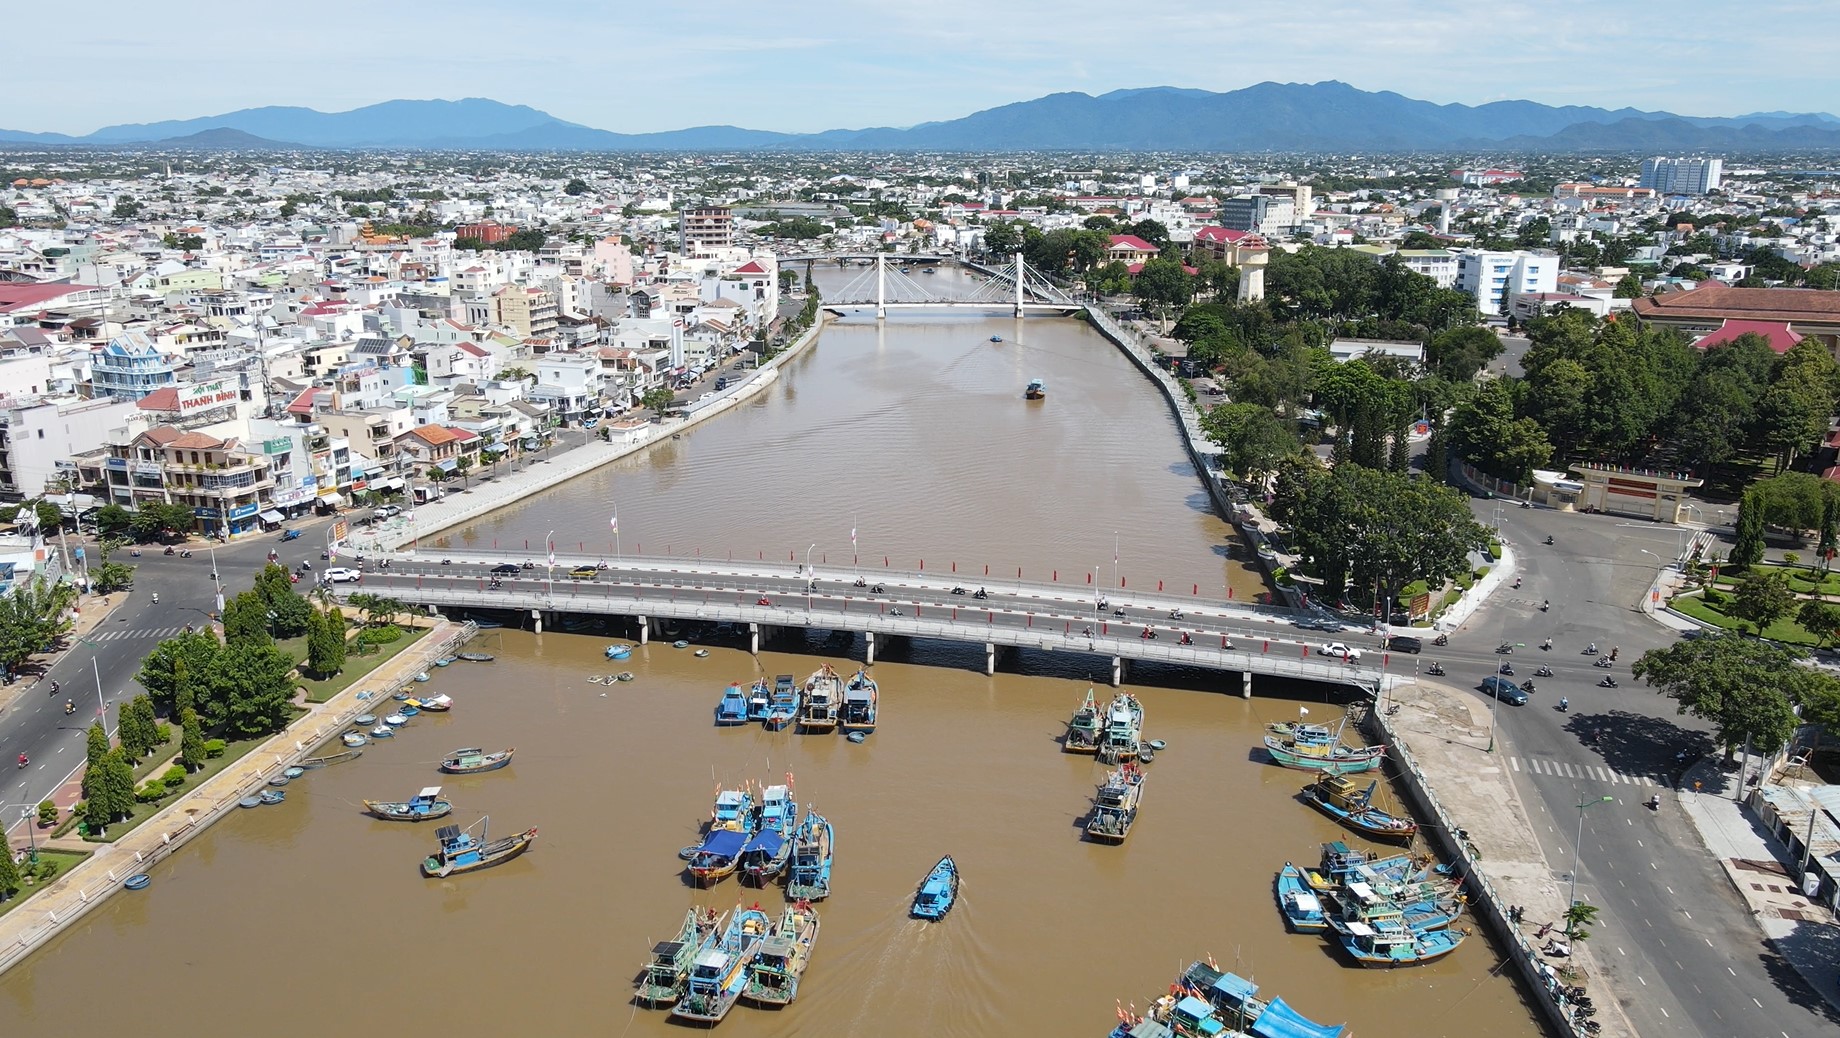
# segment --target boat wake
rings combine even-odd
[[[988,1033],[988,1022],[1001,1005],[994,975],[999,958],[977,938],[974,907],[962,895],[945,922],[933,922],[907,917],[908,899],[890,908],[901,913],[847,941],[852,947],[834,947],[813,967],[824,971],[822,982],[811,986],[811,1000],[829,1003],[825,1018],[850,1021],[841,1033],[867,1034],[885,1030],[891,1018],[904,1021],[903,1032],[971,1038]]]

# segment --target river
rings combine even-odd
[[[883,1035],[1104,1034],[1118,1000],[1143,1006],[1189,960],[1209,954],[1317,1020],[1348,1023],[1361,1038],[1540,1034],[1495,952],[1479,935],[1441,964],[1387,973],[1348,968],[1321,938],[1286,934],[1270,892],[1283,861],[1314,862],[1319,843],[1347,835],[1294,798],[1305,777],[1264,763],[1254,750],[1262,722],[1294,716],[1295,701],[1146,687],[1147,734],[1170,744],[1150,768],[1142,817],[1124,847],[1085,844],[1078,828],[1102,771],[1088,758],[1060,754],[1056,739],[1086,686],[1082,676],[1028,657],[991,677],[957,662],[958,648],[920,644],[874,669],[885,693],[881,727],[867,742],[711,726],[710,710],[726,682],[779,673],[807,674],[821,661],[819,643],[780,643],[757,659],[728,645],[701,659],[657,642],[615,666],[600,658],[606,637],[500,630],[474,643],[499,661],[437,670],[434,685],[458,701],[451,715],[417,717],[398,738],[292,784],[285,804],[237,812],[155,870],[149,891],[119,895],[0,981],[0,1016],[16,1029],[70,1027],[152,1037],[220,1033],[315,1036],[350,1030],[445,1038],[460,1030],[661,1035],[682,1032],[627,1002],[632,976],[691,904],[781,906],[779,890],[690,889],[674,852],[694,840],[718,784],[784,780],[838,826],[835,889],[798,1003],[781,1013],[738,1008],[722,1027],[731,1035]],[[462,538],[603,537],[610,504],[618,502],[623,550],[798,554],[816,540],[830,567],[847,564],[849,523],[857,523],[863,564],[981,567],[1109,573],[1112,529],[1120,530],[1119,570],[1125,581],[1231,582],[1224,523],[1210,513],[1156,392],[1108,343],[1071,321],[902,316],[882,331],[860,318],[833,329],[765,396],[670,443],[485,520]],[[528,856],[485,874],[431,882],[416,873],[434,828],[366,819],[360,799],[400,799],[437,782],[452,795],[462,824],[489,813],[494,833],[541,827]],[[966,877],[962,903],[939,925],[905,917],[913,886],[943,852],[955,855]],[[461,745],[518,746],[514,765],[491,775],[443,779],[433,762]],[[1049,381],[1048,401],[1025,407],[1019,389],[1032,376]],[[602,687],[586,678],[631,668],[635,682]]]

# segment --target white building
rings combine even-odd
[[[1722,175],[1722,158],[1679,158],[1653,157],[1643,160],[1639,187],[1652,189],[1663,195],[1703,195],[1720,188]]]
[[[1504,315],[1514,295],[1555,292],[1560,261],[1556,255],[1522,251],[1500,252],[1472,249],[1459,253],[1455,288],[1476,297],[1478,310],[1487,315]]]
[[[10,496],[27,497],[42,495],[58,475],[58,463],[78,454],[89,452],[129,435],[129,423],[138,410],[135,401],[120,397],[86,398],[69,396],[61,397],[0,398],[0,491]]]
[[[1400,249],[1396,254],[1404,268],[1431,278],[1440,289],[1450,289],[1455,285],[1458,273],[1458,255],[1448,250],[1438,249]]]

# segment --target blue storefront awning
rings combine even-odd
[[[452,472],[456,470],[457,464],[455,460],[450,459],[437,462],[435,467],[441,471],[446,472]]]
[[[485,452],[496,453],[506,452],[509,448],[504,443],[491,443],[486,445],[481,449]]]

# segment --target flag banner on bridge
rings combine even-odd
[[[613,531],[617,532],[618,526],[617,511],[611,517],[610,522],[610,526]]]

